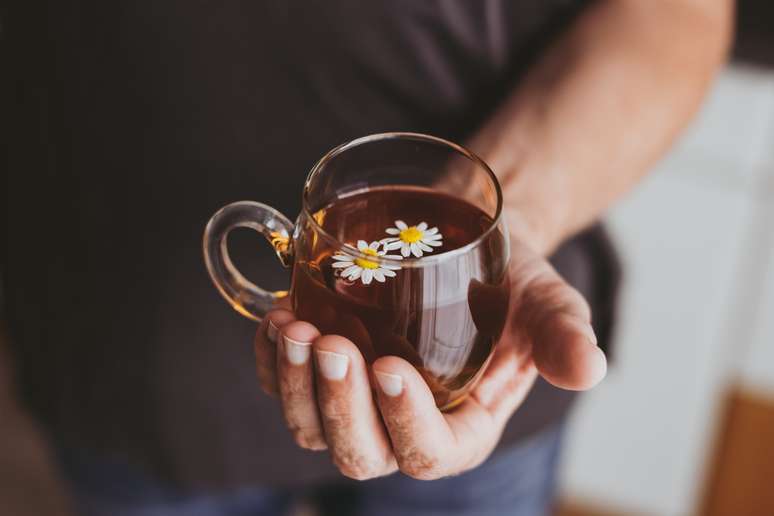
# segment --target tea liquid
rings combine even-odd
[[[424,377],[441,407],[455,403],[484,366],[503,328],[508,304],[508,285],[505,273],[508,252],[505,238],[497,227],[470,248],[433,260],[427,258],[467,246],[477,240],[493,225],[492,217],[466,201],[428,189],[412,187],[384,187],[351,194],[316,212],[313,217],[328,234],[353,246],[362,240],[369,244],[391,237],[395,246],[425,241],[417,265],[427,262],[427,266],[398,265],[390,268],[379,263],[350,256],[319,235],[312,235],[309,256],[296,256],[292,284],[293,305],[299,319],[310,321],[324,334],[339,334],[355,342],[369,364],[381,356],[397,355],[411,362]],[[402,256],[399,248],[386,251],[388,255]],[[384,244],[378,244],[377,253],[385,250]]]

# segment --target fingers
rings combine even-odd
[[[607,364],[605,354],[596,344],[596,340],[589,324],[579,318],[560,312],[548,314],[541,322],[535,324],[532,332],[535,343],[533,354],[535,363],[542,376],[557,387],[572,390],[583,390],[590,389],[602,380],[606,374]]]
[[[277,348],[277,372],[279,393],[282,404],[282,410],[288,427],[298,445],[303,448],[313,450],[322,450],[327,447],[317,407],[311,357],[312,344],[320,335],[318,330],[311,324],[301,321],[292,321],[281,328]]]
[[[400,470],[411,477],[419,479],[436,479],[458,471],[461,461],[467,450],[461,448],[461,444],[440,411],[436,407],[433,396],[424,380],[413,366],[401,358],[390,356],[381,358],[374,363],[373,369],[378,389],[378,401],[384,423],[389,433],[394,453]]]
[[[591,388],[604,378],[607,368],[605,355],[598,346],[590,321],[591,315],[587,302],[579,293],[562,279],[546,261],[542,260],[529,263],[530,272],[521,271],[521,276],[530,280],[520,285],[516,282],[512,293],[515,297],[513,313],[515,320],[510,323],[516,327],[505,334],[523,334],[532,343],[532,357],[537,368],[543,377],[557,387],[573,390],[583,390]],[[513,276],[519,278],[519,271]]]
[[[314,342],[317,399],[326,439],[333,461],[344,476],[360,480],[386,475],[397,469],[389,444],[388,438],[373,400],[366,365],[361,354],[352,342],[342,337],[329,335],[321,337]]]
[[[484,373],[471,394],[492,416],[493,420],[500,425],[504,425],[516,409],[525,400],[537,377],[537,371],[533,360],[520,355],[515,347],[501,344],[500,343],[496,348],[493,356],[486,368]]]
[[[257,375],[262,389],[269,395],[276,395],[278,391],[276,368],[276,345],[279,335],[279,330],[286,324],[296,319],[291,311],[281,309],[277,309],[268,313],[259,326],[254,341],[254,347]]]

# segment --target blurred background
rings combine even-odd
[[[774,239],[774,6],[769,2],[740,2],[737,40],[733,62],[722,73],[692,126],[640,187],[611,211],[607,222],[621,251],[625,277],[616,336],[616,347],[608,377],[600,386],[584,396],[572,415],[564,457],[561,486],[566,514],[688,515],[774,515]]]
[[[617,344],[607,380],[584,397],[571,415],[562,467],[560,516],[644,515],[665,516],[702,515],[774,515],[774,297],[774,5],[766,0],[740,2],[734,59],[718,79],[701,112],[688,131],[639,188],[610,212],[608,221],[624,261],[625,277],[616,335]],[[15,407],[0,407],[5,438],[0,444],[0,460],[16,465],[13,478],[0,478],[0,516],[7,497],[21,498],[18,490],[58,492],[44,444],[34,431],[34,423]],[[59,514],[65,498],[50,500],[50,515]],[[10,372],[0,370],[0,383],[10,383]]]

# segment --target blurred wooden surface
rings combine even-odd
[[[774,516],[774,400],[742,391],[735,391],[729,397],[728,403],[715,450],[701,514],[705,516]]]

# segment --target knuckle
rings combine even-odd
[[[544,289],[539,296],[540,300],[535,304],[544,307],[544,314],[549,315],[558,312],[566,312],[573,313],[579,316],[590,315],[590,309],[587,301],[577,290],[562,282],[558,281],[554,281],[549,283],[543,287]]]
[[[353,426],[353,419],[351,414],[344,412],[335,414],[324,413],[325,426],[332,433],[339,435],[347,434]]]
[[[379,475],[371,471],[371,470],[355,468],[348,467],[344,468],[342,467],[338,467],[341,474],[353,480],[361,481],[370,480],[378,477]]]
[[[303,381],[294,381],[283,377],[281,382],[282,386],[283,396],[288,403],[306,402],[311,399],[312,393],[311,386]]]
[[[403,468],[400,469],[404,474],[416,480],[436,480],[441,478],[444,476],[440,472],[436,470],[431,468],[417,467],[412,467],[407,470]]]
[[[398,456],[398,462],[400,471],[412,478],[419,480],[434,480],[445,476],[441,461],[438,457],[421,452],[417,450],[412,450],[407,453]]]
[[[326,422],[326,426],[330,426],[332,430],[344,430],[353,426],[353,416],[351,412],[351,406],[344,396],[340,397],[330,396],[322,396],[318,401],[318,405],[321,413]]]
[[[381,476],[381,469],[375,464],[360,457],[349,454],[334,454],[334,463],[341,473],[343,475],[349,478],[360,481],[372,479]]]
[[[307,428],[297,427],[295,428],[291,428],[291,432],[296,443],[300,448],[311,450],[323,450],[327,448],[327,444],[324,437],[319,429],[315,428]]]
[[[566,298],[566,289],[562,284],[557,281],[548,281],[525,291],[523,299],[526,306],[533,308],[539,313],[543,311],[552,311],[560,309],[564,303]]]

